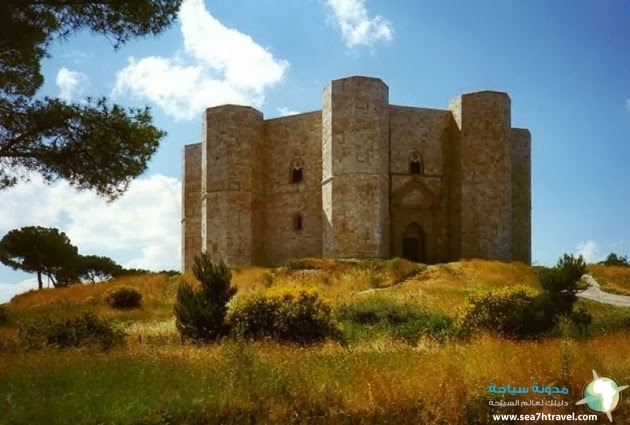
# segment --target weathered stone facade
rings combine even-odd
[[[184,147],[183,179],[182,260],[184,270],[190,270],[194,256],[203,251],[232,265],[276,265],[300,257],[369,258],[404,257],[430,263],[470,257],[531,262],[531,138],[528,130],[512,128],[510,100],[506,93],[487,91],[461,95],[453,100],[446,111],[389,105],[388,87],[378,78],[353,77],[332,81],[324,90],[322,111],[266,120],[254,108],[231,105],[208,108],[203,117],[203,142]]]

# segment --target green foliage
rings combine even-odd
[[[124,269],[110,258],[103,256],[90,255],[86,256],[79,256],[77,268],[82,281],[90,283],[95,283],[101,281],[105,281],[123,274]]]
[[[627,256],[620,256],[615,253],[609,253],[607,257],[603,261],[599,262],[600,265],[611,266],[630,267],[630,262]]]
[[[580,290],[579,285],[581,278],[586,272],[586,264],[582,256],[576,258],[572,255],[564,254],[555,267],[540,270],[539,277],[542,289],[547,296],[554,315],[560,315],[569,316],[577,299],[577,292]]]
[[[452,319],[448,316],[436,313],[429,312],[417,306],[402,304],[388,298],[370,297],[357,302],[339,305],[336,312],[338,320],[347,323],[346,330],[364,337],[368,334],[383,334],[402,339],[413,344],[422,336],[427,335],[440,338],[447,335],[450,331],[452,326]],[[366,332],[364,329],[356,329],[357,325],[370,330]]]
[[[7,305],[3,304],[0,304],[0,326],[5,325],[9,323],[9,314],[8,310]]]
[[[236,288],[231,285],[231,274],[228,268],[222,261],[216,265],[205,252],[194,258],[193,272],[201,285],[199,289],[194,288],[186,282],[181,282],[178,289],[174,311],[176,318],[176,327],[183,337],[191,338],[198,341],[210,341],[229,334],[229,328],[225,322],[225,317],[227,313],[227,304],[236,292]]]
[[[54,286],[66,286],[76,278],[74,271],[75,263],[78,258],[78,249],[72,245],[66,234],[54,228],[45,228],[37,226],[29,226],[9,231],[0,241],[0,262],[14,269],[37,273],[39,289],[43,288],[42,275],[48,276]]]
[[[504,287],[488,293],[471,297],[460,313],[459,326],[464,333],[477,329],[484,329],[509,338],[524,338],[549,329],[552,325],[551,317],[545,309],[547,305],[545,298],[539,296],[529,288],[521,286],[515,287]]]
[[[126,285],[117,285],[107,290],[104,296],[105,301],[113,308],[120,309],[132,309],[140,307],[142,299],[142,294],[134,288]]]
[[[123,193],[131,179],[145,170],[148,162],[165,133],[152,126],[148,109],[125,109],[117,105],[109,105],[104,98],[74,103],[48,98],[36,99],[35,95],[44,82],[40,63],[48,54],[48,49],[53,40],[66,37],[82,29],[105,35],[118,47],[134,37],[159,33],[171,24],[176,16],[181,0],[140,0],[132,2],[105,2],[87,1],[67,2],[45,0],[40,2],[24,1],[0,1],[0,123],[0,189],[13,185],[19,179],[28,180],[30,172],[40,173],[48,182],[62,177],[77,187],[93,189],[103,196],[113,199]]]
[[[275,340],[306,344],[318,342],[330,337],[337,337],[339,333],[331,305],[323,299],[318,290],[313,288],[269,288],[262,292],[238,300],[231,306],[228,316],[228,321],[237,336],[254,339],[269,338]]]
[[[539,277],[543,293],[537,294],[525,287],[503,288],[483,295],[470,298],[459,319],[461,329],[465,332],[475,329],[485,329],[507,337],[522,338],[534,336],[552,329],[562,316],[572,320],[581,330],[586,328],[592,321],[590,314],[583,309],[573,313],[573,307],[577,299],[577,294],[581,277],[586,273],[586,264],[581,256],[576,258],[572,255],[564,254],[554,268],[540,268]]]
[[[106,350],[123,341],[124,333],[114,327],[112,323],[98,317],[90,312],[80,315],[57,319],[45,318],[21,324],[18,329],[18,338],[27,348],[38,349],[46,346],[59,348],[78,347],[92,345],[97,345]]]

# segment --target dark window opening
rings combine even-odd
[[[290,181],[293,185],[294,184],[302,182],[304,177],[303,172],[303,161],[301,160],[295,160],[291,163],[290,170]]]
[[[295,168],[292,170],[291,181],[293,183],[298,183],[302,181],[303,179],[303,173],[301,168]]]
[[[421,175],[423,172],[422,161],[420,155],[415,152],[410,155],[409,162],[409,173],[415,175]]]
[[[296,214],[293,219],[293,228],[295,231],[299,231],[303,230],[303,218],[301,214]]]

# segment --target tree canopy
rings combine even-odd
[[[79,254],[77,247],[73,245],[67,235],[55,228],[46,228],[38,226],[29,226],[19,229],[10,230],[0,241],[0,262],[14,269],[37,274],[39,290],[43,288],[43,276],[47,277],[54,287],[65,287],[73,284],[88,283],[95,283],[126,274],[133,274],[139,272],[135,270],[126,270],[108,257],[92,255],[83,256]]]
[[[99,1],[77,0],[3,0],[0,4],[0,189],[12,186],[19,180],[28,180],[29,173],[37,172],[50,182],[62,177],[80,189],[92,189],[108,199],[114,199],[123,193],[132,179],[143,172],[165,133],[152,125],[152,118],[148,109],[124,108],[118,105],[110,105],[105,98],[89,99],[82,103],[71,103],[48,97],[36,98],[37,92],[44,82],[41,72],[41,60],[48,56],[48,49],[55,40],[68,37],[83,28],[107,37],[115,49],[136,37],[159,34],[173,22],[182,0],[103,0]]]
[[[9,231],[0,241],[0,262],[14,269],[37,273],[39,290],[43,288],[42,276],[47,276],[54,286],[57,286],[58,280],[65,282],[73,277],[69,271],[73,270],[74,262],[78,256],[78,249],[70,241],[66,234],[55,229],[36,226],[29,226]]]

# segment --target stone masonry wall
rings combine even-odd
[[[449,111],[396,106],[390,106],[390,161],[391,195],[391,222],[392,256],[402,256],[402,238],[407,226],[414,222],[422,226],[425,233],[428,256],[427,261],[443,261],[448,257],[447,234],[447,216],[446,187],[443,174],[448,171],[446,167],[443,136],[450,115]],[[422,175],[410,175],[410,158],[413,152],[419,154],[422,160]]]
[[[202,149],[204,167],[202,173],[202,190],[204,194],[202,206],[202,249],[206,250],[214,260],[223,260],[232,265],[261,263],[265,261],[259,256],[263,254],[261,244],[263,239],[262,212],[263,201],[262,196],[262,155],[263,121],[261,113],[252,108],[232,105],[208,108],[205,115],[205,136]]]
[[[321,111],[268,120],[265,124],[265,137],[264,166],[266,171],[264,180],[265,248],[267,263],[274,265],[281,264],[292,258],[322,257],[322,205],[321,182],[322,170]],[[303,181],[292,184],[291,177],[292,163],[300,160],[303,164]],[[302,219],[302,229],[296,229],[294,221],[299,214]]]
[[[201,166],[202,162],[201,143],[185,146],[183,151],[182,172],[183,176],[182,187],[182,270],[190,270],[194,261],[194,257],[201,252],[201,198],[202,194],[201,189]]]
[[[334,81],[324,90],[324,108],[322,112],[323,162],[322,186],[324,217],[324,234],[323,255],[329,257],[388,257],[390,248],[389,229],[389,119],[388,87],[379,79],[360,77],[353,77]]]
[[[487,91],[461,95],[450,102],[448,111],[389,105],[387,86],[379,78],[351,77],[333,81],[324,89],[322,110],[264,121],[260,112],[250,107],[227,105],[207,109],[204,114],[202,143],[186,146],[183,153],[182,222],[182,261],[184,270],[190,270],[195,255],[205,249],[215,261],[222,259],[231,265],[265,264],[276,265],[297,257],[370,257],[383,258],[402,255],[402,240],[408,225],[411,232],[424,231],[427,262],[437,262],[468,258],[531,261],[531,137],[528,130],[511,128],[510,99],[505,93]],[[420,154],[423,173],[411,175],[409,165],[410,153]],[[302,182],[292,182],[291,171],[294,161],[302,163]]]
[[[503,260],[510,260],[512,248],[511,173],[510,165],[509,142],[511,128],[510,99],[505,93],[487,91],[462,95],[459,100],[449,105],[460,128],[460,166],[462,171],[461,180],[461,239],[461,257],[466,258],[483,258]]]
[[[531,263],[531,136],[529,130],[513,128],[511,132],[510,143],[511,165],[512,174],[511,178],[512,186],[512,260],[517,261],[521,261],[527,264]]]

